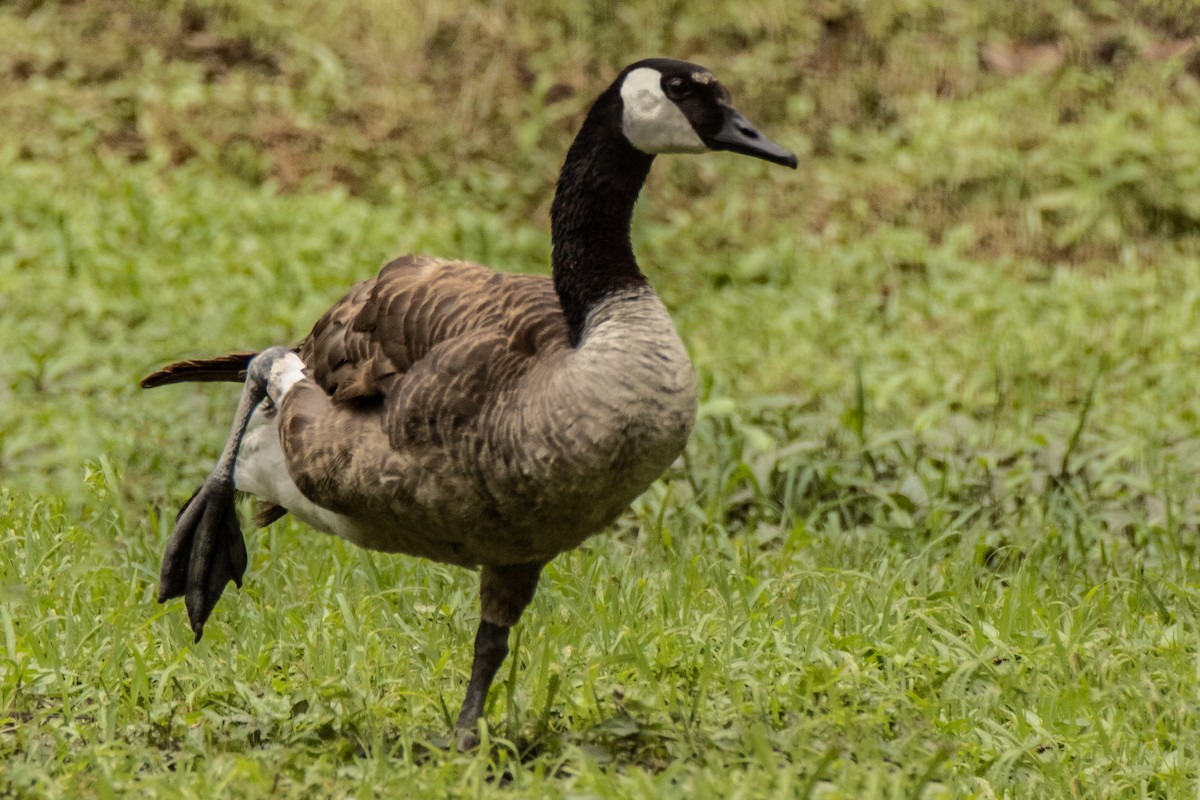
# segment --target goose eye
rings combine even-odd
[[[689,94],[690,88],[686,80],[680,77],[676,77],[666,81],[666,91],[669,98],[673,100],[677,100],[681,99]]]

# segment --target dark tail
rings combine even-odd
[[[247,364],[258,354],[253,352],[239,352],[213,358],[178,361],[167,365],[142,379],[140,384],[142,388],[153,388],[165,385],[184,382],[245,382]]]

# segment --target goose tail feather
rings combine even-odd
[[[186,382],[245,382],[247,364],[258,354],[254,352],[238,352],[212,358],[183,360],[171,363],[143,378],[140,383],[142,388],[154,388],[165,385]]]

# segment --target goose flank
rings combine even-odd
[[[552,276],[499,273],[478,264],[416,255],[403,256],[355,286],[325,314],[298,346],[173,363],[142,380],[145,388],[186,381],[242,381],[243,389],[229,438],[213,472],[181,510],[164,555],[158,601],[183,596],[196,641],[229,580],[240,586],[248,559],[234,504],[235,489],[258,498],[260,525],[290,513],[313,527],[365,547],[480,569],[480,616],[470,680],[455,728],[459,747],[473,746],[491,681],[507,654],[509,632],[531,600],[544,564],[608,526],[684,449],[696,412],[694,369],[667,311],[638,267],[629,238],[632,210],[656,154],[724,150],[795,168],[796,156],[763,136],[733,108],[726,89],[703,66],[667,59],[650,59],[627,66],[591,108],[565,159],[551,208]]]

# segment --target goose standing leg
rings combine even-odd
[[[481,619],[475,638],[472,671],[465,698],[455,727],[457,748],[461,750],[471,749],[479,745],[478,722],[482,715],[488,691],[501,664],[509,652],[508,640],[511,627],[516,623],[534,595],[543,564],[533,564],[482,568],[480,585]]]

